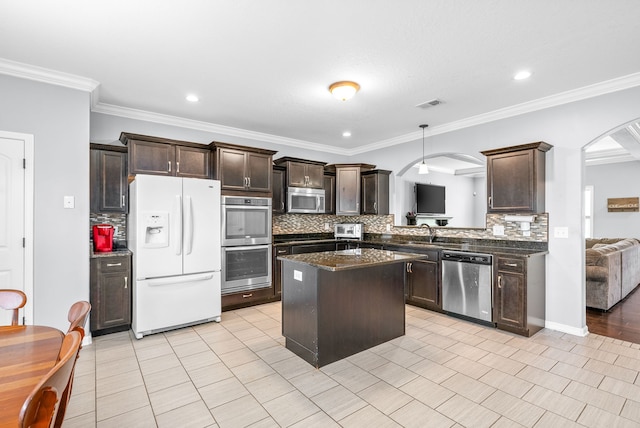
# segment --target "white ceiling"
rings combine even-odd
[[[351,154],[422,138],[418,124],[429,123],[428,135],[640,84],[640,56],[634,50],[640,38],[640,0],[402,0],[327,0],[313,2],[286,0],[136,0],[87,1],[83,0],[0,0],[0,72],[98,89],[93,93],[94,111],[134,117],[151,112],[156,119],[226,133],[241,133],[286,144]],[[351,79],[361,84],[361,90],[351,101],[341,102],[331,97],[327,89],[332,82]],[[513,75],[524,68],[534,74],[526,81],[514,81]],[[415,106],[436,98],[443,103],[423,110]],[[200,101],[194,104],[184,100],[188,92],[198,94]],[[353,134],[349,139],[341,136],[347,129]]]

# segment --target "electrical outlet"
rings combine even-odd
[[[324,230],[326,231],[330,230],[330,224],[328,223],[324,223]]]
[[[392,225],[388,224],[386,226],[386,231],[389,232],[391,231],[391,226]]]
[[[554,227],[554,237],[557,238],[564,238],[562,239],[568,238],[568,227]]]
[[[294,270],[294,280],[301,281],[302,281],[302,272],[297,270]]]

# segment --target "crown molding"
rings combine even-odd
[[[322,151],[342,155],[346,154],[344,149],[310,142],[237,128],[163,114],[102,103],[99,102],[92,107],[92,112],[133,119],[163,124],[235,137],[258,141],[284,145],[316,151]]]
[[[541,110],[606,94],[635,87],[640,85],[640,72],[629,75],[546,97],[463,119],[456,121],[428,128],[426,136],[431,136],[450,132],[495,121]],[[422,137],[422,130],[411,133],[352,149],[350,154],[359,154],[416,140]]]
[[[69,88],[83,91],[92,92],[98,88],[100,83],[92,79],[80,76],[31,65],[0,58],[0,73],[16,77]]]
[[[140,110],[101,103],[99,99],[100,90],[100,82],[84,77],[0,58],[0,73],[12,76],[84,91],[91,92],[91,111],[106,114],[204,131],[253,140],[348,156],[356,155],[417,140],[422,137],[422,132],[418,131],[350,149],[347,149],[247,130]],[[545,109],[618,91],[640,86],[640,72],[531,101],[429,128],[426,135],[433,136]]]

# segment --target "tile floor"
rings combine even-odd
[[[583,338],[545,330],[529,339],[410,306],[406,306],[407,335],[317,370],[287,350],[281,332],[279,302],[223,313],[222,321],[134,339],[128,332],[96,337],[93,344],[83,348],[77,366],[73,394],[64,427],[317,427],[575,427],[640,427],[640,345],[595,335]]]

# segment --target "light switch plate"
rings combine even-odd
[[[73,209],[75,206],[75,200],[74,196],[64,196],[64,208],[67,209]]]

